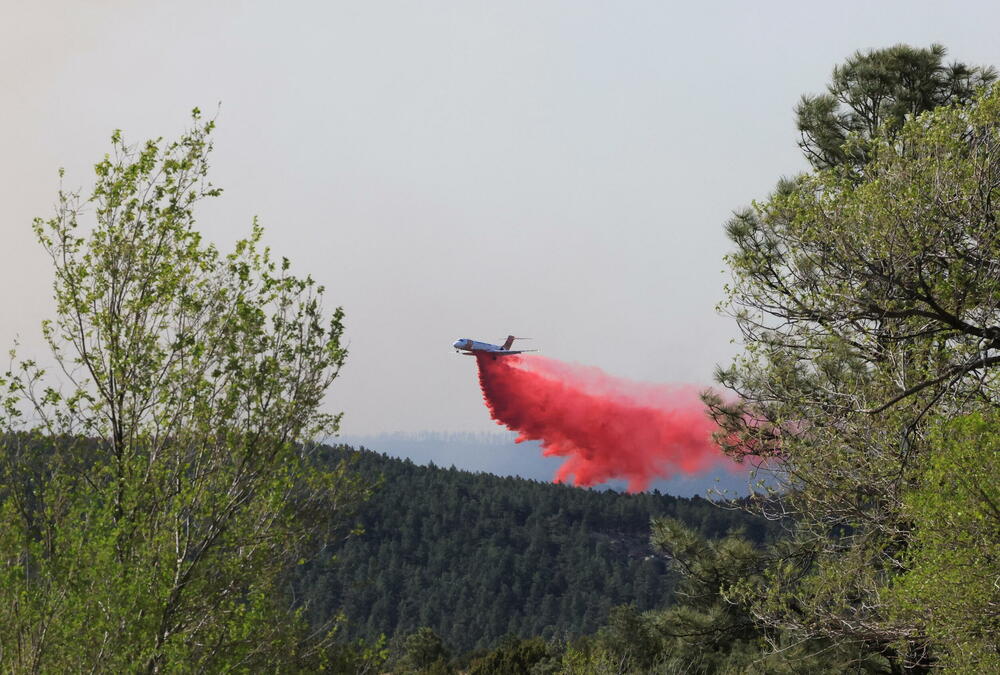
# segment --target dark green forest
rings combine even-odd
[[[721,506],[702,498],[681,498],[655,493],[625,494],[428,466],[344,446],[324,449],[323,460],[337,463],[349,457],[356,472],[379,483],[370,500],[360,509],[359,522],[365,531],[303,569],[296,587],[315,618],[325,619],[341,611],[348,617],[344,633],[350,637],[406,636],[420,627],[431,627],[454,654],[495,646],[503,636],[570,637],[593,633],[606,622],[612,606],[631,605],[641,611],[670,604],[677,577],[650,545],[650,519],[669,515],[711,539],[739,530],[758,545],[778,533],[774,524],[729,504]]]

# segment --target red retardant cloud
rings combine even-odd
[[[608,375],[598,369],[573,365],[538,356],[515,356],[495,357],[478,352],[479,377],[484,398],[494,421],[520,433],[516,441],[539,440],[545,455],[566,457],[553,479],[557,482],[571,481],[577,485],[590,486],[618,478],[626,479],[628,492],[644,491],[653,479],[700,472],[720,463],[733,470],[738,466],[723,456],[710,437],[716,427],[707,414],[695,387],[640,384]]]

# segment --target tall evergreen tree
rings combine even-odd
[[[1000,365],[1000,320],[996,299],[1000,290],[1000,234],[996,227],[1000,166],[1000,91],[991,91],[962,106],[940,107],[902,121],[901,115],[937,98],[916,94],[904,105],[857,103],[884,122],[865,143],[862,171],[847,170],[830,154],[812,173],[782,183],[768,200],[738,214],[726,227],[736,251],[727,257],[733,276],[727,307],[739,325],[748,349],[718,379],[741,396],[737,405],[707,397],[724,431],[718,438],[731,455],[764,458],[784,485],[780,508],[793,514],[794,547],[765,572],[766,583],[744,587],[757,619],[782,632],[843,644],[877,645],[898,671],[923,672],[932,666],[936,650],[921,622],[901,620],[889,607],[887,589],[914,561],[908,551],[913,540],[913,521],[905,506],[912,492],[927,487],[926,464],[937,450],[930,438],[938,421],[993,407],[998,402],[995,368]],[[903,67],[896,80],[909,82],[910,70]],[[838,73],[856,72],[857,58]],[[895,48],[885,54],[912,55],[910,50]],[[856,74],[845,81],[868,82]]]
[[[997,72],[993,67],[971,66],[958,62],[945,65],[946,49],[938,44],[919,49],[902,44],[887,48],[858,52],[836,67],[826,93],[815,95],[804,95],[795,110],[800,137],[799,146],[815,169],[846,165],[859,169],[871,159],[872,143],[880,134],[895,138],[906,119],[943,105],[967,103],[973,99],[978,89],[996,80]]]

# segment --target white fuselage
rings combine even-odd
[[[455,341],[452,346],[457,350],[469,355],[473,355],[477,353],[484,353],[489,354],[495,357],[498,356],[511,355],[523,353],[526,350],[512,350],[508,349],[504,346],[467,339],[463,338]],[[508,342],[512,341],[512,338],[508,338]]]
[[[501,352],[505,351],[501,346],[489,343],[482,342],[469,339],[459,339],[453,343],[453,348],[460,350],[472,352],[478,351],[491,352]]]

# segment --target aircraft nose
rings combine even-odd
[[[461,348],[462,346],[464,341],[460,339],[455,341],[452,346],[457,349]]]

